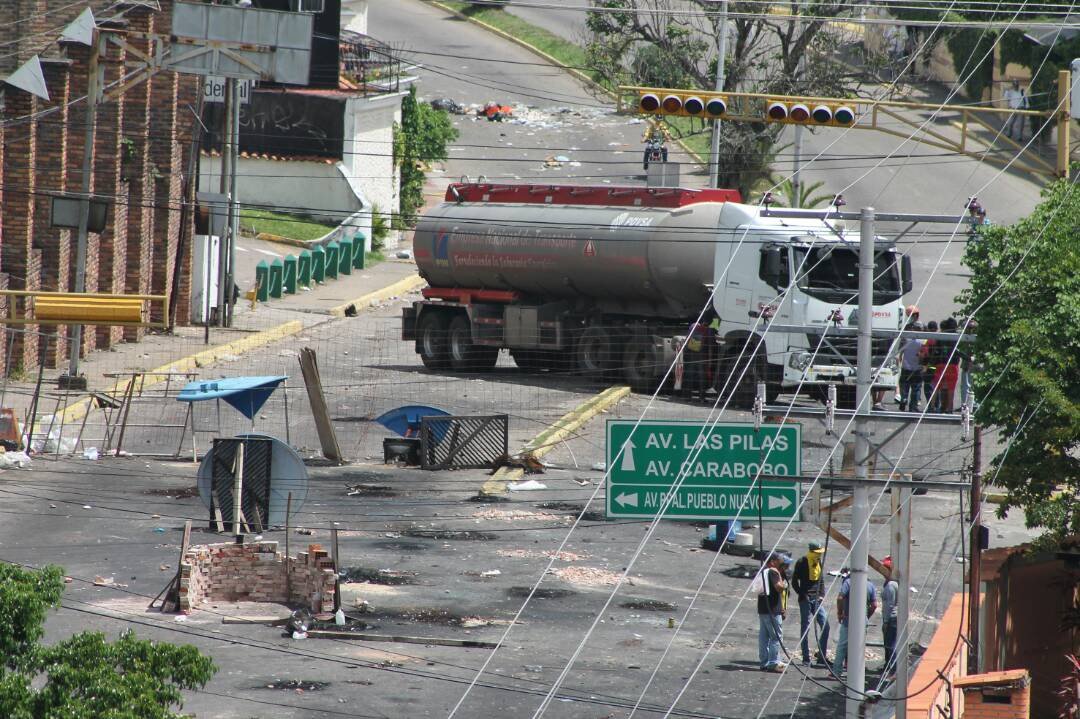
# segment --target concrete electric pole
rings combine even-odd
[[[716,92],[722,92],[725,84],[725,62],[727,41],[728,19],[728,0],[720,0],[720,18],[717,24],[718,29],[717,46],[717,63],[715,87]],[[713,121],[709,167],[710,176],[709,187],[718,187],[719,177],[719,161],[720,129],[721,121],[718,119]]]

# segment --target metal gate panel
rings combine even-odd
[[[234,500],[233,493],[235,478],[234,468],[237,450],[242,443],[244,447],[242,499],[241,509],[248,525],[260,533],[268,524],[270,509],[271,459],[273,442],[268,439],[215,438],[213,445],[212,501],[222,514],[227,531],[236,531],[232,526]]]
[[[491,415],[487,416],[434,416],[421,418],[421,467],[428,470],[445,469],[491,469],[498,458],[508,454],[508,415]]]

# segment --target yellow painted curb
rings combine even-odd
[[[426,284],[425,280],[418,275],[414,275],[402,279],[387,286],[361,296],[353,300],[341,304],[329,309],[328,314],[337,317],[344,317],[346,308],[353,305],[357,311],[364,311],[374,302],[382,301],[408,292]]]
[[[537,435],[526,444],[522,451],[536,458],[543,456],[561,442],[568,438],[597,415],[615,405],[630,394],[630,388],[626,386],[613,386],[575,408]],[[506,492],[506,486],[508,482],[516,481],[524,475],[524,469],[502,467],[484,485],[481,494],[500,494]]]
[[[145,372],[145,381],[141,386],[150,387],[163,383],[169,379],[168,373],[190,372],[201,366],[215,363],[224,356],[241,354],[266,345],[283,338],[300,332],[305,326],[298,320],[293,320],[263,331],[197,353],[177,360]],[[81,420],[90,409],[91,398],[87,397],[70,404],[58,413],[64,423]],[[106,394],[117,395],[125,391],[128,381],[121,380],[101,391]]]

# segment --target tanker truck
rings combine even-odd
[[[414,258],[427,284],[422,299],[403,309],[403,340],[413,342],[423,364],[430,369],[469,372],[493,368],[503,349],[526,371],[572,371],[595,377],[620,378],[638,391],[653,391],[674,361],[690,326],[710,298],[718,321],[715,346],[709,350],[711,383],[719,388],[731,372],[743,378],[735,393],[737,404],[751,403],[759,382],[764,382],[770,403],[783,390],[799,387],[823,397],[828,384],[836,384],[843,404],[854,399],[856,339],[821,337],[821,333],[765,331],[768,322],[824,328],[836,322],[856,325],[858,235],[820,219],[795,220],[765,217],[759,207],[744,204],[735,190],[457,183],[449,185],[444,201],[421,217],[414,234]],[[911,286],[910,260],[890,244],[877,243],[873,327],[898,329],[904,319],[902,298]],[[898,376],[895,358],[888,357],[888,340],[873,340],[877,389],[895,388]]]

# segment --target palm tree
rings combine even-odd
[[[822,180],[811,183],[801,182],[798,191],[798,203],[793,205],[792,201],[795,197],[795,189],[790,177],[779,183],[773,177],[772,184],[777,187],[773,194],[776,200],[775,205],[782,207],[796,207],[806,209],[810,209],[828,205],[833,200],[833,195],[829,193],[821,194],[815,194],[825,184]]]

